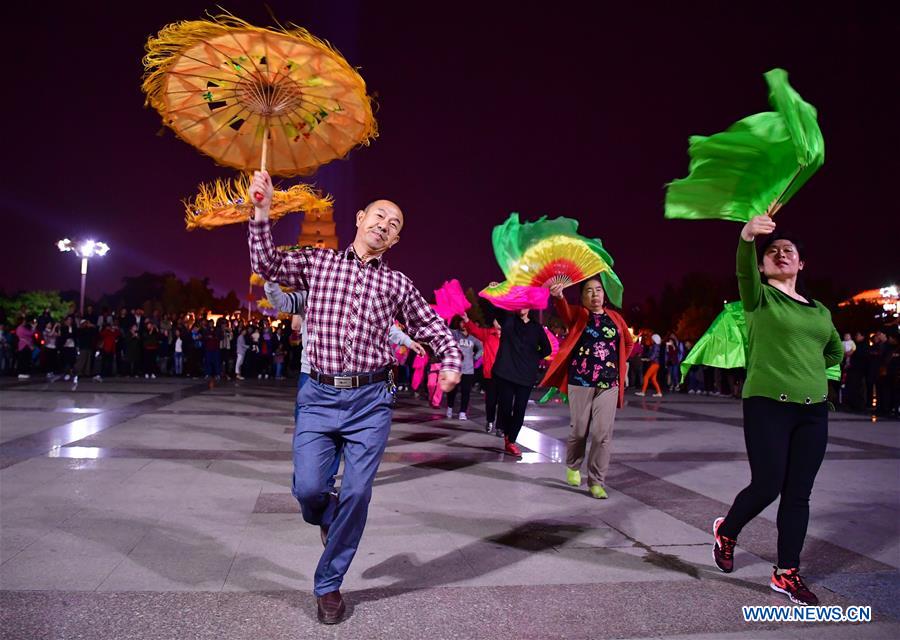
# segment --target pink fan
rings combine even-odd
[[[472,306],[466,297],[458,280],[452,279],[444,283],[440,289],[434,290],[437,306],[441,307],[451,314],[450,317],[464,313]]]
[[[486,299],[496,307],[510,311],[516,311],[522,309],[543,309],[548,306],[549,296],[549,289],[545,287],[518,285],[512,285],[507,280],[494,287],[488,287],[479,292],[479,296]]]
[[[559,351],[559,347],[560,345],[559,340],[545,325],[544,329],[551,346],[551,353],[544,359],[547,361],[552,361],[555,357]]]

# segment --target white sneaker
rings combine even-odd
[[[450,408],[448,408],[446,412],[446,416],[448,419],[452,419],[452,409]]]
[[[19,374],[18,377],[19,380],[25,380],[30,378],[30,375],[28,374]]]
[[[663,397],[663,394],[661,393],[654,393],[652,397],[659,398]]]
[[[642,391],[636,391],[634,395],[642,397],[646,396],[646,393]]]
[[[72,377],[68,374],[67,373],[64,377],[65,382],[66,381],[69,381],[71,378]]]
[[[157,376],[155,374],[151,374],[151,378],[154,379],[156,379]]]
[[[93,380],[97,382],[102,382],[102,377],[99,375],[97,375],[93,377]]]
[[[78,377],[76,374],[73,378],[73,383],[77,385],[78,383]]]
[[[264,379],[269,379],[270,375],[269,377],[269,374],[265,374],[264,377]]]
[[[258,374],[257,378],[260,379],[262,379],[262,374]]]
[[[244,380],[245,378],[239,374],[234,377],[238,380]]]
[[[149,377],[149,374],[146,374],[144,375],[145,379],[149,379],[150,375]]]
[[[458,418],[461,421],[466,421],[467,419],[467,414],[464,412],[460,412]]]

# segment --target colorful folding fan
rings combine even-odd
[[[622,283],[612,269],[613,260],[599,239],[584,238],[577,233],[578,221],[562,217],[549,220],[544,216],[534,222],[521,223],[518,213],[512,213],[504,223],[494,228],[492,238],[496,258],[507,279],[500,291],[498,287],[484,290],[479,294],[492,302],[496,300],[509,303],[507,296],[512,295],[514,286],[542,287],[560,283],[567,285],[576,283],[599,274],[608,298],[615,305],[620,307],[622,303]],[[527,292],[515,292],[519,295],[527,295]]]

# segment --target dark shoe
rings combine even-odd
[[[737,541],[718,534],[718,530],[725,517],[720,517],[714,520],[713,527],[714,540],[713,557],[718,568],[725,573],[732,573],[734,564],[733,561],[734,549]]]
[[[797,604],[809,606],[814,606],[818,605],[819,601],[816,595],[810,591],[803,581],[799,574],[798,569],[794,568],[780,575],[777,572],[777,567],[773,567],[774,571],[770,582],[770,586],[772,590],[788,595],[791,601]]]
[[[339,590],[335,590],[317,598],[317,617],[319,621],[324,624],[337,624],[342,620],[346,610],[345,605]]]

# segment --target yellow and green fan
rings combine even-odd
[[[621,308],[623,288],[620,280],[613,270],[613,260],[599,239],[584,238],[577,233],[578,220],[562,217],[549,220],[544,216],[534,222],[520,223],[519,213],[512,213],[504,223],[494,228],[492,238],[496,258],[507,280],[497,286],[484,289],[479,295],[503,308],[537,308],[533,303],[543,297],[545,307],[547,294],[525,288],[543,288],[555,284],[569,285],[582,281],[599,274],[609,301]],[[509,306],[517,303],[523,306]]]

